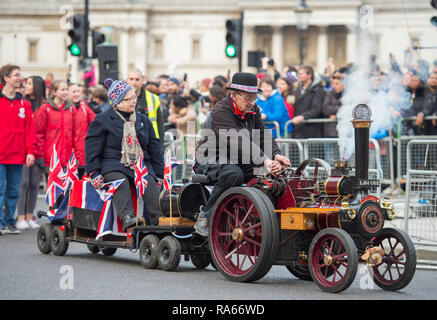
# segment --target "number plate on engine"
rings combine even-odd
[[[375,179],[359,179],[358,183],[360,187],[379,187],[380,183],[380,181]]]

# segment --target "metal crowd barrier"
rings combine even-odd
[[[407,154],[407,147],[409,142],[413,140],[433,140],[437,141],[437,136],[427,136],[400,136],[396,138],[397,171],[397,184],[404,183],[407,175],[407,163],[408,159]],[[427,156],[437,158],[437,150],[434,149],[426,151],[426,149],[423,145],[417,144],[419,145],[415,145],[414,156],[411,163],[411,169],[419,169],[424,168],[425,163],[423,163],[421,159],[425,159],[426,153],[427,152]]]
[[[370,170],[376,170],[372,176],[380,178],[381,184],[389,185],[393,188],[405,182],[406,176],[406,147],[409,141],[416,139],[437,139],[437,136],[402,136],[394,137],[390,135],[377,141],[378,145],[374,150],[380,153],[378,158],[371,156],[370,163],[378,161],[378,167],[374,166]],[[290,158],[293,165],[302,161],[312,155],[326,160],[332,164],[332,159],[339,159],[340,155],[334,141],[327,140],[324,143],[332,144],[332,147],[326,147],[332,151],[327,153],[318,151],[312,152],[311,148],[317,148],[312,145],[305,147],[305,141],[309,139],[289,139],[288,129],[291,124],[291,119],[285,123],[285,133],[283,138],[276,139],[281,148],[283,154]],[[184,161],[186,156],[186,147],[187,139],[192,139],[187,136],[181,141],[176,140],[170,144],[182,154],[177,159]],[[337,121],[325,118],[323,119],[309,119],[304,121],[304,123],[331,123]],[[264,122],[275,126],[272,130],[280,131],[280,127],[278,122],[274,121]],[[417,155],[414,156],[418,159],[424,157],[424,150],[417,149]],[[434,115],[423,118],[427,121],[437,119]],[[399,120],[399,122],[413,120],[416,118],[412,117]],[[415,164],[420,169],[421,163],[413,160],[413,169]],[[192,163],[194,160],[188,157],[187,161]],[[189,178],[188,173],[183,176]],[[437,155],[432,154],[433,157],[437,157]],[[434,149],[429,152],[434,153]],[[332,138],[322,138],[326,139]]]
[[[404,230],[409,234],[415,245],[437,247],[437,165],[436,167],[437,158],[429,159],[434,163],[426,169],[419,169],[415,168],[415,163],[417,156],[415,149],[419,147],[426,149],[437,148],[437,140],[411,140],[407,146],[407,162],[405,211],[403,223]],[[420,261],[425,264],[435,264],[435,261]],[[425,157],[424,162],[428,161]]]

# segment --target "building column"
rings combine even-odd
[[[317,40],[317,71],[321,74],[322,74],[326,65],[328,57],[328,46],[327,27],[325,26],[319,26],[318,28],[319,30]]]
[[[257,72],[256,68],[250,67],[248,67],[248,52],[250,51],[254,51],[256,50],[255,41],[255,33],[254,31],[255,27],[253,26],[244,26],[243,31],[244,29],[243,39],[242,60],[242,70],[247,70],[251,72]]]
[[[272,58],[274,59],[276,68],[279,72],[281,72],[283,65],[283,32],[282,27],[278,27],[274,26],[273,28],[272,43]]]
[[[119,29],[120,33],[119,44],[120,44],[118,49],[119,51],[119,78],[124,80],[125,78],[126,80],[129,70],[129,30],[126,28],[121,28]]]
[[[135,30],[134,41],[134,45],[135,49],[134,50],[135,54],[134,61],[135,67],[138,68],[143,71],[144,75],[147,75],[147,66],[146,62],[147,58],[147,42],[146,29],[144,28],[136,28]]]
[[[346,26],[347,30],[346,41],[346,62],[349,63],[354,62],[356,59],[357,38],[357,26],[352,25],[348,25],[349,26]]]

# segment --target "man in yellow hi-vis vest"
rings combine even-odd
[[[160,140],[163,147],[164,141],[164,137],[165,133],[164,128],[164,123],[160,108],[160,100],[158,96],[145,89],[144,82],[144,77],[141,70],[137,69],[132,69],[128,74],[127,83],[133,87],[136,91],[137,99],[136,110],[148,116],[149,120],[151,121],[156,135]]]

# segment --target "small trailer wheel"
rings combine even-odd
[[[110,256],[114,255],[117,250],[117,248],[111,247],[105,247],[101,249],[101,252],[106,256]]]
[[[309,271],[309,268],[306,266],[300,266],[290,265],[286,265],[287,270],[293,275],[299,279],[301,280],[308,281],[313,281],[313,280]]]
[[[158,261],[160,268],[166,271],[172,271],[176,269],[179,264],[181,257],[181,249],[179,241],[175,238],[171,236],[166,236],[159,242],[158,251]]]
[[[51,252],[50,239],[50,235],[52,227],[50,223],[49,223],[41,225],[38,231],[37,236],[37,245],[40,252],[44,254],[48,254]]]
[[[68,240],[66,238],[66,231],[62,230],[58,227],[53,227],[50,234],[50,242],[51,250],[55,256],[63,256],[67,252],[69,244]]]
[[[191,261],[194,266],[199,269],[203,269],[205,268],[209,265],[211,261],[211,257],[209,253],[204,253],[206,254],[192,254],[190,255]]]
[[[143,267],[147,269],[155,269],[158,265],[158,253],[159,239],[156,235],[150,234],[143,238],[140,244],[139,251],[139,255],[140,261]]]
[[[87,244],[87,247],[89,251],[93,254],[97,254],[100,250],[98,246],[90,244]]]

